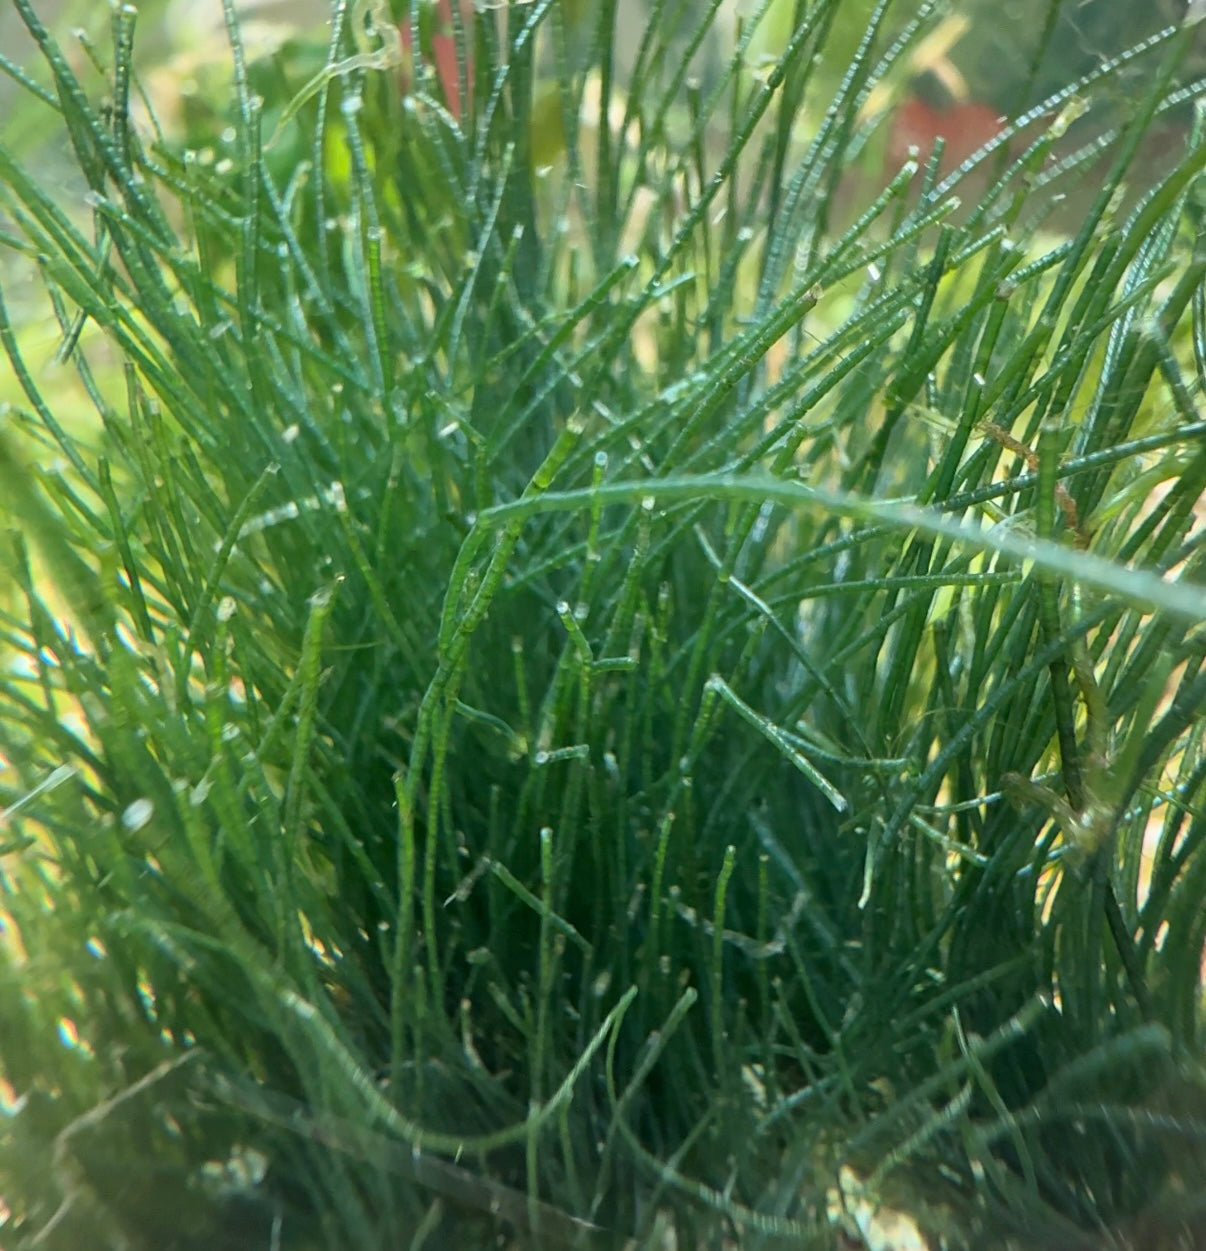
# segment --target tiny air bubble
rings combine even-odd
[[[154,806],[150,799],[140,798],[131,803],[124,811],[121,818],[123,826],[130,832],[136,832],[146,826],[153,816]]]

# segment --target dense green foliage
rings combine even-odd
[[[36,74],[2,61],[40,125],[71,149],[79,201],[65,204],[30,161],[0,147],[0,336],[11,367],[0,424],[0,764],[0,1069],[6,1082],[0,1179],[12,1246],[391,1248],[405,1246],[661,1245],[828,1246],[854,1229],[859,1188],[963,1245],[1168,1244],[1204,1218],[1206,1110],[1200,965],[1206,932],[1201,501],[1206,478],[1203,127],[1191,118],[1152,186],[1129,174],[1147,136],[1191,99],[1192,29],[1167,28],[1136,55],[1105,60],[1010,127],[970,172],[932,161],[874,180],[884,126],[872,89],[904,90],[913,49],[942,8],[820,0],[757,11],[720,48],[707,12],[657,2],[619,74],[616,0],[432,13],[337,4],[325,52],[302,40],[251,60],[230,10],[231,85],[191,97],[177,128],[158,130],[140,97],[133,10],[115,11],[112,46],[73,69],[26,0],[14,0],[44,57]],[[1139,67],[1143,90],[1094,130],[1093,99]],[[1076,197],[1076,233],[1043,231],[1062,193]],[[57,318],[59,366],[40,332],[41,300]]]

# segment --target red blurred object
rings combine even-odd
[[[437,0],[435,8],[435,23],[431,39],[431,59],[449,112],[460,122],[463,110],[458,77],[455,31],[452,15],[452,0]],[[471,40],[474,11],[473,0],[460,0],[460,13],[469,44],[467,66],[467,106],[472,104],[473,76],[472,45]],[[403,22],[400,27],[402,47],[409,58],[413,54],[410,22]],[[410,90],[410,75],[404,71],[403,95]]]
[[[940,176],[947,176],[1003,130],[1006,120],[988,105],[973,101],[954,104],[948,107],[937,107],[916,96],[911,96],[899,106],[892,118],[885,158],[888,173],[893,175],[908,159],[911,148],[916,148],[922,165],[929,159],[939,138],[945,142],[939,165]]]

